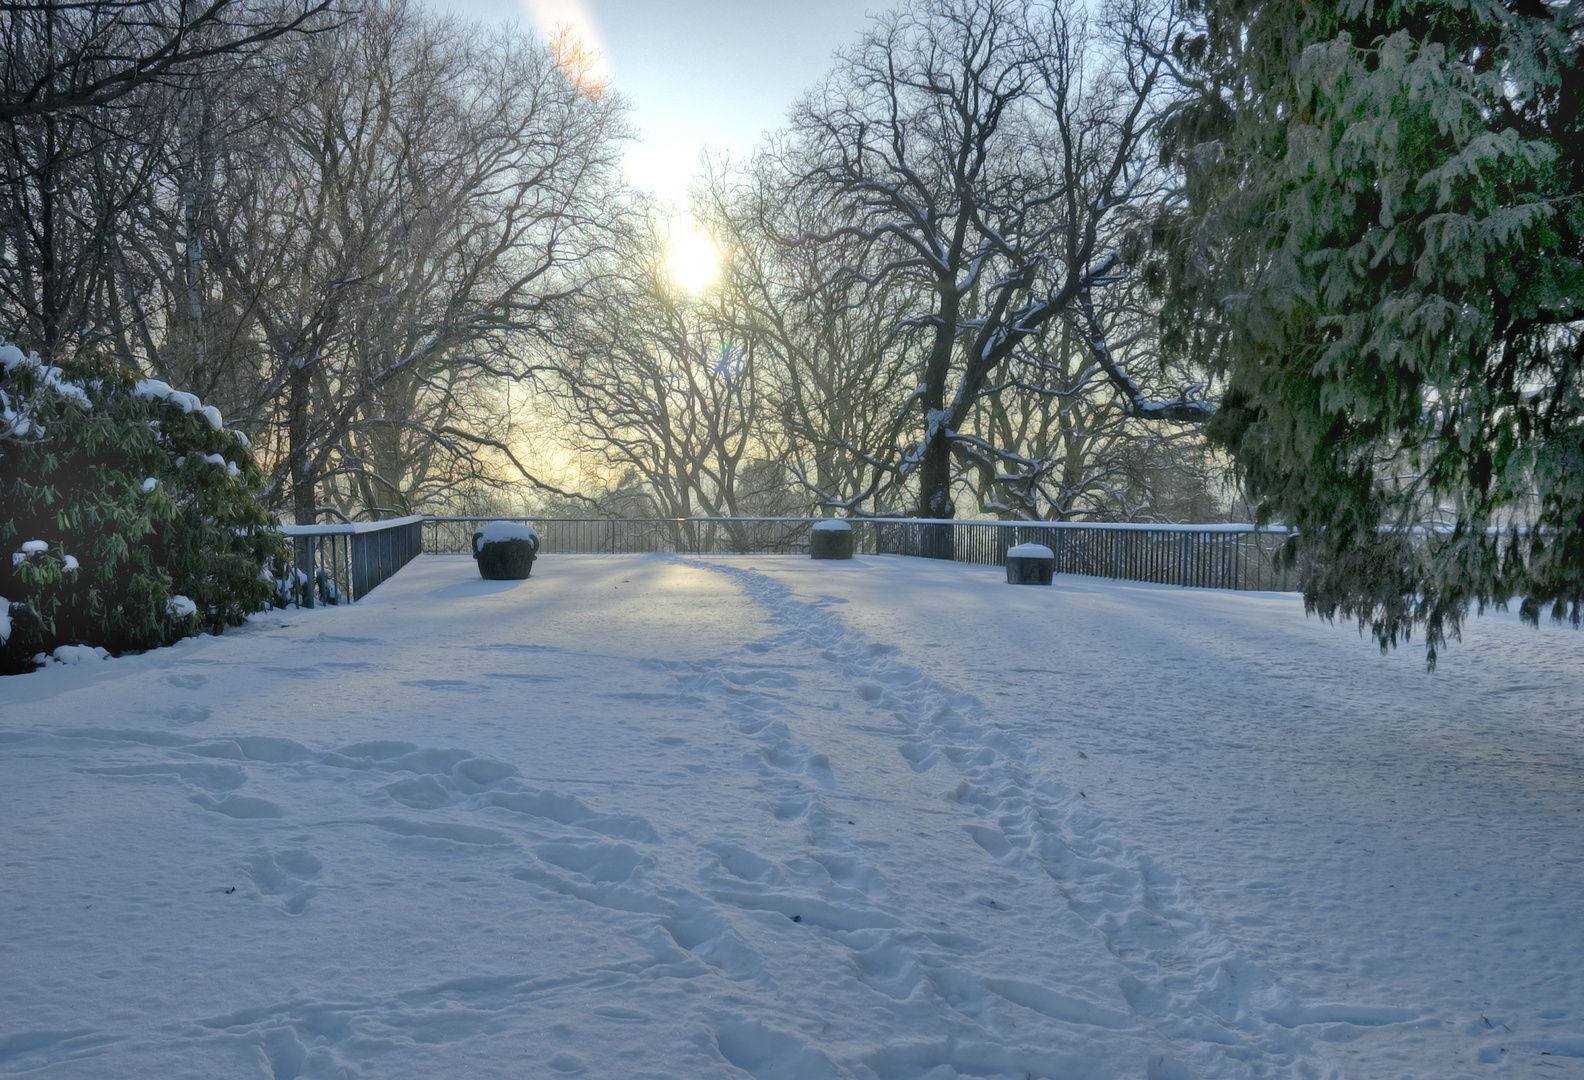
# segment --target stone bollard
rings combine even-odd
[[[482,578],[490,580],[520,580],[528,578],[540,544],[536,531],[524,524],[504,521],[494,521],[475,530],[471,535],[472,551]]]
[[[812,559],[851,559],[853,555],[854,538],[850,525],[840,519],[829,519],[816,523],[811,529],[809,550]]]
[[[1024,543],[1008,549],[1005,559],[1007,582],[1011,584],[1030,585],[1051,585],[1053,576],[1055,560],[1053,551],[1043,544]]]

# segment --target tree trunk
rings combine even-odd
[[[56,154],[56,121],[52,118],[45,121],[45,142],[44,157],[38,179],[39,206],[38,254],[40,287],[38,298],[39,335],[36,346],[45,363],[55,363],[60,330],[61,284],[59,279],[60,271],[57,258],[58,227],[55,214],[56,204],[55,200],[58,162]]]
[[[925,412],[926,430],[920,450],[918,517],[949,520],[956,515],[951,495],[951,442],[949,419],[945,409],[945,394],[960,308],[960,295],[943,282],[934,340],[926,367],[921,405]],[[921,526],[921,556],[951,560],[954,556],[953,527],[949,525]]]
[[[182,290],[190,353],[188,357],[188,382],[211,377],[206,349],[202,284],[204,272],[204,255],[200,217],[205,199],[200,172],[204,167],[203,138],[203,119],[194,112],[195,89],[183,92],[180,110],[178,155],[182,256],[181,277],[177,279]]]
[[[303,525],[316,523],[317,506],[311,454],[309,420],[311,385],[308,366],[297,359],[293,359],[294,368],[288,381],[288,472],[290,483],[293,516],[296,524]]]

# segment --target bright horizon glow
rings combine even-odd
[[[691,297],[696,297],[712,285],[718,278],[722,254],[711,236],[691,223],[677,223],[666,241],[664,263],[665,269],[672,282]]]

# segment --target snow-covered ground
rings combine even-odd
[[[1416,646],[1385,657],[1352,629],[1305,619],[1297,599],[1059,578],[1051,589],[1007,587],[995,569],[914,560],[546,556],[527,582],[482,582],[467,556],[423,556],[356,607],[263,615],[239,631],[148,654],[0,679],[0,1072],[43,1077],[592,1077],[919,1078],[1584,1076],[1584,635],[1497,615],[1476,619],[1431,675]]]

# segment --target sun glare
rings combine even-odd
[[[675,285],[690,296],[697,296],[714,283],[718,276],[721,259],[720,252],[708,234],[694,227],[678,225],[666,243],[665,266],[667,274]]]
[[[600,32],[586,0],[521,0],[540,34],[549,45],[556,60],[587,93],[596,97],[606,89],[612,78]]]

